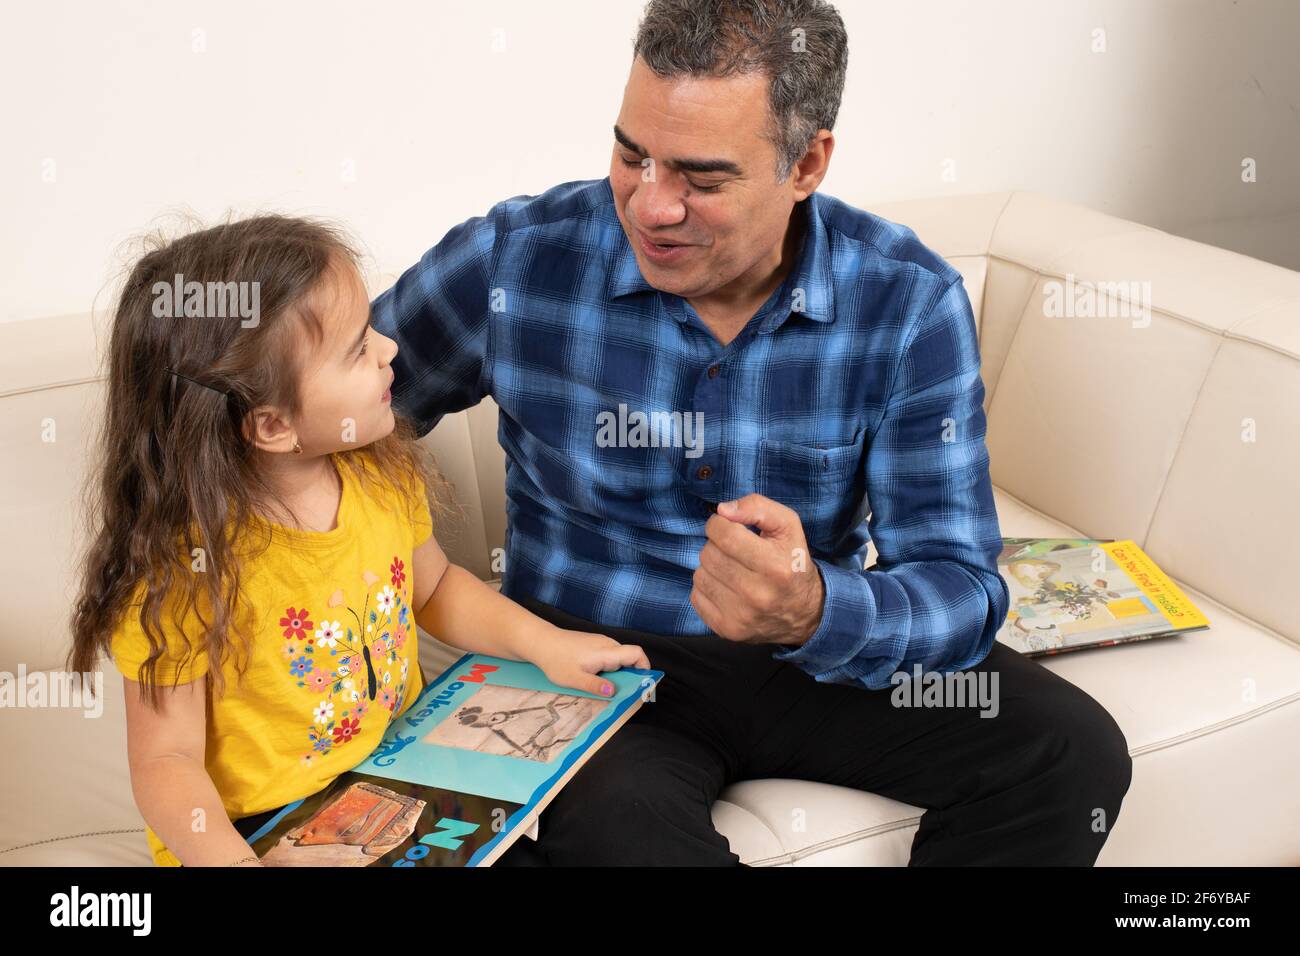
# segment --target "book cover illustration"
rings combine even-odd
[[[1209,621],[1173,581],[1131,540],[1006,538],[998,568],[1010,591],[1010,609],[996,640],[1030,657],[1180,634],[1209,627]]]
[[[397,793],[375,783],[353,781],[340,790],[331,789],[330,794],[302,824],[290,827],[261,859],[266,866],[366,866],[393,850],[414,832],[417,819],[426,805],[425,801]]]
[[[267,866],[486,866],[532,827],[543,808],[581,766],[651,695],[662,671],[627,668],[603,674],[615,687],[614,696],[604,698],[552,684],[534,664],[468,653],[422,690],[419,698],[392,723],[375,753],[320,792],[284,807],[249,838],[250,845]]]

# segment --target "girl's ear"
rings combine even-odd
[[[275,453],[284,453],[291,452],[297,437],[292,425],[278,410],[271,406],[260,406],[250,411],[244,422],[245,437],[259,450]]]

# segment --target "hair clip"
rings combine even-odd
[[[167,366],[164,366],[165,370],[171,374],[187,380],[188,381],[201,386],[212,390],[229,397],[233,395],[232,391],[228,389],[223,389],[198,380],[177,371]]]

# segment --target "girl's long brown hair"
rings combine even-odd
[[[303,332],[318,340],[323,320],[311,310],[309,294],[338,266],[360,268],[360,257],[339,228],[320,220],[264,215],[202,229],[170,241],[157,236],[146,239],[147,250],[130,271],[116,305],[107,357],[107,405],[98,439],[100,448],[86,495],[91,536],[72,617],[73,643],[66,662],[70,671],[89,672],[100,654],[110,652],[112,633],[142,591],[139,621],[152,650],[137,675],[144,697],[158,706],[157,664],[165,654],[187,661],[194,652],[178,617],[200,622],[212,694],[224,691],[222,665],[241,636],[244,650],[253,637],[241,624],[240,563],[249,520],[275,504],[281,514],[294,512],[260,474],[243,426],[247,410],[266,404],[300,413],[296,341]],[[399,416],[393,433],[367,446],[338,453],[335,458],[366,483],[368,461],[387,478],[422,479],[435,525],[455,512],[454,495],[407,420]],[[178,274],[185,282],[258,283],[258,321],[246,328],[242,317],[177,317],[179,309],[157,316],[155,282],[171,285]],[[190,570],[194,548],[204,548],[205,574]],[[166,367],[214,387],[205,387],[167,373]],[[164,606],[171,608],[171,623],[165,631],[161,619]],[[236,668],[242,678],[245,659]]]

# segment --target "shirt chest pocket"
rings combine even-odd
[[[867,432],[860,428],[848,443],[842,444],[820,442],[809,444],[765,438],[760,443],[756,484],[758,492],[791,508],[799,514],[809,543],[816,551],[831,551],[840,537],[854,526],[852,518],[864,494],[863,462]]]

